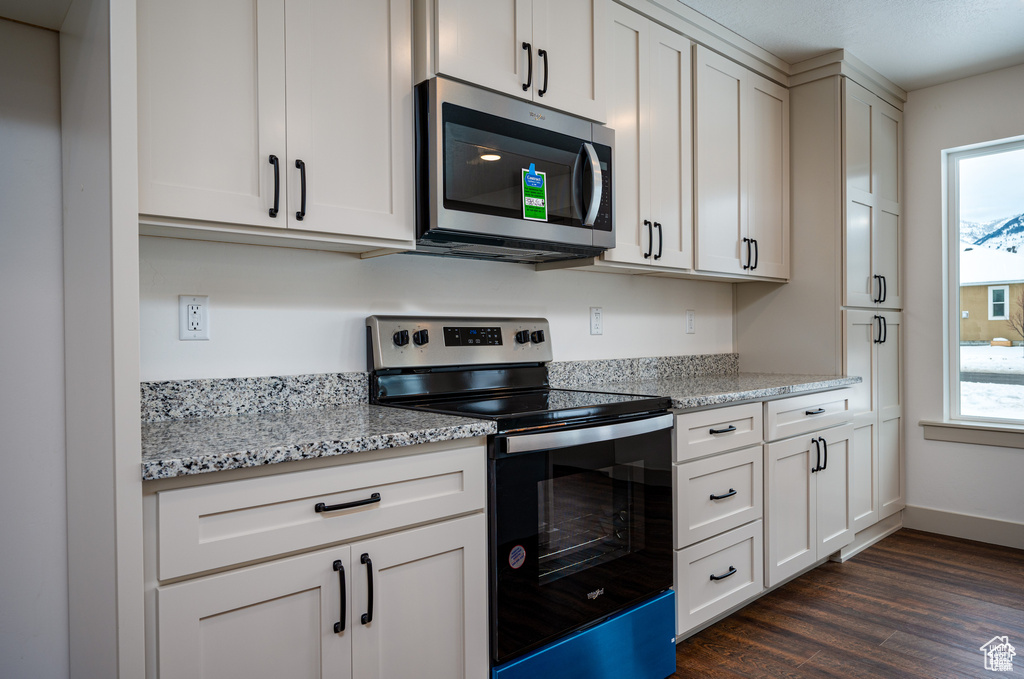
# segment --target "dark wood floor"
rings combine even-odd
[[[1024,676],[1024,551],[904,529],[842,564],[830,562],[783,586],[677,646],[677,677],[1005,677]],[[996,636],[1006,636],[1017,652],[1012,673],[986,671],[980,647]]]

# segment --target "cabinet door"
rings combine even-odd
[[[139,211],[143,214],[210,221],[284,227],[288,208],[283,198],[277,218],[269,216],[274,203],[274,170],[268,159],[274,154],[286,171],[284,0],[268,0],[221,2],[139,0],[138,7],[139,181]]]
[[[486,520],[482,513],[471,516],[385,536],[352,545],[353,673],[360,679],[388,679],[392,677],[415,677],[478,678],[488,673]],[[360,624],[361,616],[369,610],[368,592],[371,572],[373,593],[372,619],[367,624]],[[361,562],[364,553],[370,562]]]
[[[872,311],[847,310],[842,312],[844,321],[844,374],[862,377],[862,383],[850,386],[850,411],[854,416],[867,415],[874,419],[877,410],[876,401],[877,356],[875,348],[879,330],[879,325]]]
[[[598,121],[605,121],[605,101],[602,78],[607,22],[605,15],[605,0],[533,0],[532,29],[534,45],[534,101],[539,104]],[[544,56],[539,55],[539,50],[544,50]]]
[[[351,638],[357,622],[341,609],[342,576],[332,565],[339,560],[345,567],[346,600],[351,600],[351,571],[347,546],[272,562],[157,589],[158,665],[161,679],[221,679],[225,677],[257,678],[351,678]],[[336,633],[333,626],[345,616],[346,630]]]
[[[649,177],[651,188],[650,219],[655,223],[653,255],[650,260],[653,265],[683,269],[692,269],[692,170],[691,91],[691,43],[680,35],[658,25],[651,24],[649,112],[650,138],[656,146],[649,155],[651,162]]]
[[[854,536],[853,519],[850,504],[849,486],[853,429],[852,424],[825,430],[812,437],[822,449],[822,468],[814,474],[815,491],[817,510],[817,559],[823,559],[853,541]]]
[[[491,0],[487,2],[476,0],[436,0],[436,14],[437,30],[436,39],[437,73],[480,85],[513,96],[530,99],[533,93],[523,87],[528,81],[528,61],[531,57],[523,47],[524,42],[530,44],[533,60],[533,81],[538,77],[540,65],[536,62],[536,49],[532,37],[532,0]]]
[[[289,196],[287,216],[290,228],[329,233],[411,241],[414,237],[413,137],[412,20],[410,0],[372,2],[319,0],[288,0],[286,14],[288,155],[285,169]],[[302,189],[297,160],[305,163],[306,195],[304,218],[298,219]]]
[[[902,410],[901,329],[902,313],[884,311],[881,315],[885,320],[883,342],[877,345],[878,362],[878,466],[879,518],[885,518],[905,507],[905,460],[902,450]]]
[[[767,553],[766,586],[772,586],[813,565],[817,559],[817,503],[815,493],[815,475],[810,471],[817,463],[810,436],[802,436],[766,445],[765,453],[766,500],[765,504]]]
[[[744,274],[741,261],[746,263],[745,234],[747,202],[742,192],[741,165],[741,98],[745,68],[699,45],[694,48],[694,62],[696,110],[695,131],[696,268],[705,271],[733,274]]]
[[[858,532],[875,524],[879,520],[878,503],[878,451],[877,422],[873,414],[855,416],[854,423],[853,437],[850,443],[850,481],[849,485],[850,505],[854,531]]]
[[[902,294],[900,264],[902,260],[902,234],[900,168],[902,160],[902,112],[881,100],[874,110],[872,146],[875,197],[878,212],[874,227],[873,248],[874,273],[884,277],[884,299],[878,306],[889,309],[902,309]]]
[[[752,74],[747,75],[751,85],[744,90],[746,97],[743,103],[743,128],[748,131],[743,136],[742,160],[745,184],[747,224],[746,235],[755,241],[755,259],[750,274],[760,277],[789,278],[790,221],[789,188],[789,94],[786,88]]]

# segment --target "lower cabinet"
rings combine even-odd
[[[765,453],[766,537],[767,548],[766,585],[773,586],[804,570],[850,543],[854,539],[853,518],[850,501],[851,451],[854,427],[848,424],[767,444]]]

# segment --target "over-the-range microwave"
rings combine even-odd
[[[416,86],[417,253],[517,262],[540,262],[592,257],[615,245],[612,192],[613,131],[596,123],[451,80],[435,77]]]

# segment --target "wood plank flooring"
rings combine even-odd
[[[676,677],[919,677],[940,678],[1024,676],[1024,551],[917,531],[902,529],[843,564],[829,562],[778,589],[678,645]],[[1017,650],[1012,672],[986,671],[980,647],[996,636],[1005,636]]]

